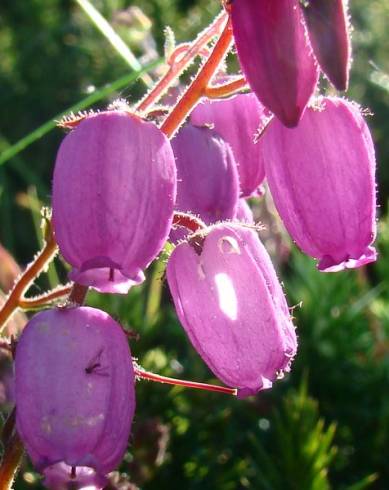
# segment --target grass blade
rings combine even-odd
[[[114,92],[123,88],[134,81],[163,62],[162,58],[147,65],[143,69],[126,75],[96,91],[62,112],[58,114],[48,121],[24,137],[0,154],[0,166],[12,158],[56,127],[56,122],[69,113],[81,111],[86,109],[95,103],[103,99]]]
[[[141,65],[126,43],[123,40],[115,31],[108,22],[92,4],[87,0],[75,0],[78,5],[80,6],[97,28],[106,38],[114,48],[133,70],[141,70]],[[147,87],[151,86],[153,82],[148,74],[144,74],[140,77]]]

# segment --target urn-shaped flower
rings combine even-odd
[[[292,127],[297,125],[309,100],[314,92],[318,79],[319,73],[308,38],[302,13],[299,7],[299,0],[234,0],[231,4],[231,15],[235,42],[241,67],[250,86],[262,104],[275,114],[286,126]]]
[[[340,98],[324,98],[319,101],[317,106],[307,109],[298,127],[294,129],[286,129],[276,119],[271,123],[262,140],[265,158],[268,183],[278,211],[292,238],[305,253],[319,260],[318,269],[325,271],[335,271],[345,268],[353,268],[375,260],[376,256],[375,250],[371,245],[374,240],[376,231],[375,214],[376,207],[375,168],[374,147],[370,133],[359,108],[352,103]]]
[[[301,3],[308,29],[310,40],[316,57],[323,71],[338,90],[346,90],[348,85],[349,71],[351,63],[351,47],[348,22],[347,7],[348,0],[311,0]]]
[[[127,340],[120,326],[104,312],[88,307],[49,310],[37,314],[29,321],[18,342],[15,363],[15,389],[17,430],[35,467],[46,476],[46,486],[53,489],[82,488],[89,485],[101,489],[105,482],[104,476],[119,464],[127,446],[135,406],[134,379],[131,356]]]
[[[231,146],[237,165],[240,184],[240,194],[245,197],[255,193],[264,179],[264,165],[261,147],[255,140],[257,135],[265,126],[270,114],[257,99],[254,94],[240,94],[231,98],[220,100],[207,100],[197,105],[191,115],[191,122],[197,126],[207,125],[211,127]]]
[[[198,127],[187,125],[181,129],[172,141],[172,147],[176,158],[177,172],[177,189],[176,210],[197,215],[207,224],[215,223],[220,220],[231,219],[235,217],[239,198],[239,179],[235,160],[230,147],[216,132],[206,127]],[[182,238],[182,234],[172,231],[173,239]]]
[[[63,141],[58,152],[54,174],[53,189],[53,221],[55,234],[62,256],[74,267],[69,277],[77,282],[105,292],[126,293],[131,285],[141,282],[144,278],[143,271],[162,249],[171,227],[176,187],[176,173],[173,153],[169,141],[156,126],[124,111],[109,111],[96,114],[86,118]]]
[[[178,316],[193,345],[216,376],[229,386],[238,388],[238,395],[242,397],[254,394],[261,389],[268,388],[280,373],[288,369],[297,347],[296,335],[285,298],[269,256],[253,230],[243,226],[232,224],[219,224],[211,227],[201,235],[193,235],[188,242],[179,244],[172,253],[167,266],[167,278]]]

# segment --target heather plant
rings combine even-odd
[[[183,465],[187,487],[231,488],[235,487],[329,489],[328,466],[335,464],[334,423],[325,429],[314,402],[307,395],[305,378],[301,376],[297,346],[299,318],[287,304],[283,287],[268,255],[262,223],[256,223],[246,197],[253,195],[250,206],[265,206],[265,200],[258,201],[258,187],[266,177],[280,217],[301,250],[319,261],[311,281],[320,283],[320,271],[337,272],[336,285],[347,281],[340,269],[361,267],[378,259],[373,244],[376,235],[375,158],[372,139],[361,107],[338,96],[319,97],[318,76],[321,68],[338,90],[347,88],[351,60],[346,2],[312,3],[233,0],[223,3],[213,22],[190,43],[176,45],[171,29],[166,29],[165,70],[158,74],[144,68],[137,73],[150,89],[138,102],[119,100],[99,112],[66,114],[57,123],[67,133],[57,153],[52,190],[52,210],[43,209],[43,248],[16,280],[0,310],[0,323],[3,331],[17,310],[48,310],[33,315],[23,330],[2,348],[11,352],[15,366],[15,406],[3,428],[4,451],[0,477],[3,488],[10,488],[24,446],[37,472],[43,473],[47,488],[119,488],[130,483],[117,474],[108,475],[123,459],[136,476],[138,460],[129,460],[127,449],[147,441],[147,429],[160,435],[155,464],[163,458],[166,430],[158,420],[142,432],[142,419],[131,428],[135,407],[134,382],[137,392],[145,389],[142,379],[175,385],[172,391],[187,388],[206,390],[205,404],[228,394],[236,399],[221,412],[208,414],[214,427],[240,424],[245,441],[226,430],[231,444],[248,446],[251,455],[232,466],[219,481],[204,466],[210,441],[201,429],[210,422],[191,413],[190,404],[177,397],[171,419],[178,435],[197,431],[204,451]],[[147,331],[178,320],[195,349],[220,382],[202,383],[209,374],[201,366],[190,382],[168,376],[169,358],[157,347],[177,335],[167,329],[153,348],[147,347]],[[295,356],[301,391],[290,391],[277,411],[259,419],[256,414],[261,404],[271,403],[271,394],[260,393],[286,374],[285,389]],[[59,251],[70,283],[61,285],[53,278],[50,291],[35,297],[25,294]],[[137,63],[88,1],[78,1],[129,64]],[[255,429],[239,423],[239,399],[249,397]],[[177,317],[161,307],[164,268]],[[227,56],[235,45],[242,72],[227,76]],[[377,477],[365,470],[347,488],[365,488]],[[199,58],[201,64],[189,82],[181,74]],[[90,288],[106,294],[98,302],[99,309],[82,306],[95,300]],[[273,447],[283,457],[275,464],[265,454]],[[126,309],[132,328],[118,325]],[[180,446],[171,448],[171,459],[180,462]],[[302,301],[294,288],[289,306]],[[182,370],[172,351],[173,372]],[[228,452],[221,454],[220,465],[232,459]],[[162,410],[161,387],[155,389]],[[180,79],[179,97],[172,88]],[[141,329],[145,340],[134,343]],[[258,469],[256,456],[267,464]],[[241,475],[236,483],[228,471]],[[142,305],[145,290],[151,299]],[[138,483],[148,481],[140,471]],[[168,477],[158,486],[169,487]],[[127,340],[136,354],[132,359]],[[187,353],[188,365],[195,354]],[[160,104],[166,94],[167,107]]]

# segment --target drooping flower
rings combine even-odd
[[[86,118],[63,141],[58,152],[54,174],[53,189],[53,220],[55,235],[62,255],[73,267],[70,278],[79,283],[106,292],[126,293],[131,285],[141,282],[144,278],[143,271],[162,249],[171,228],[176,188],[176,172],[173,153],[169,141],[156,126],[124,111],[109,111],[96,114]]]
[[[251,88],[262,104],[275,114],[286,126],[292,127],[297,125],[315,89],[318,80],[319,72],[308,38],[304,21],[299,6],[299,0],[234,0],[231,4],[231,14],[234,37],[239,59],[242,69]]]
[[[350,65],[351,63],[351,47],[347,14],[347,0],[311,0],[301,3],[308,29],[310,40],[316,57],[323,71],[338,90],[347,90]]]
[[[215,131],[206,127],[200,128],[188,125],[181,129],[172,141],[172,147],[176,158],[177,174],[177,189],[176,210],[197,215],[207,224],[215,223],[216,221],[235,218],[239,196],[239,179],[235,160],[230,147]],[[179,237],[173,230],[173,239],[182,238],[181,233]]]
[[[294,129],[287,129],[275,119],[271,124],[262,139],[265,158],[268,183],[278,211],[289,233],[300,248],[307,254],[319,260],[318,268],[323,271],[333,271],[361,266],[376,259],[376,251],[371,245],[374,240],[376,231],[375,214],[376,205],[375,194],[375,161],[374,148],[370,133],[359,108],[355,104],[339,98],[322,98],[319,106],[307,109],[298,127]]]
[[[16,420],[17,428],[35,468],[45,475],[47,487],[56,489],[83,488],[87,486],[102,488],[106,483],[105,475],[119,464],[126,449],[135,406],[134,377],[131,356],[127,340],[120,326],[103,311],[87,307],[67,309],[54,309],[38,313],[29,321],[18,342],[15,361],[15,378]]]
[[[255,193],[264,179],[264,164],[260,145],[255,143],[256,134],[263,128],[270,115],[253,94],[240,94],[231,98],[220,100],[207,100],[197,105],[191,115],[191,123],[197,126],[210,125],[231,147],[238,167],[241,196],[245,197]]]
[[[254,218],[253,213],[250,207],[245,199],[241,198],[238,203],[238,206],[236,214],[236,220],[242,222],[242,223],[253,224],[254,222]]]
[[[296,336],[285,298],[269,256],[255,233],[249,228],[229,223],[214,225],[206,230],[203,235],[192,235],[188,242],[180,243],[172,253],[167,266],[167,278],[178,316],[193,345],[216,376],[229,386],[238,388],[238,395],[242,397],[251,395],[262,389],[269,388],[280,372],[288,370],[291,360],[296,353],[297,343]]]

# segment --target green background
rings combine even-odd
[[[354,29],[352,34],[354,59],[348,95],[374,114],[367,119],[376,143],[378,166],[379,233],[378,242],[380,257],[377,263],[362,269],[334,274],[322,274],[316,271],[313,261],[296,250],[277,226],[271,229],[267,244],[281,239],[283,255],[277,247],[274,257],[287,292],[289,305],[300,305],[293,310],[300,340],[300,349],[291,374],[269,391],[247,400],[241,401],[221,395],[192,391],[144,382],[138,383],[134,434],[127,454],[114,483],[115,488],[231,490],[236,489],[301,490],[389,488],[389,219],[386,212],[389,189],[389,37],[388,33],[389,3],[385,0],[352,0],[351,11]],[[5,152],[13,144],[59,113],[110,83],[130,73],[130,69],[76,3],[68,0],[2,0],[0,7],[0,152]],[[216,382],[186,339],[172,309],[166,284],[161,282],[160,262],[149,270],[147,284],[135,289],[126,297],[111,297],[90,293],[87,303],[107,310],[124,325],[140,333],[140,339],[131,341],[132,352],[145,368],[161,374],[208,382]],[[0,166],[0,243],[6,247],[20,264],[28,263],[40,244],[39,211],[41,204],[50,204],[50,184],[55,153],[64,133],[56,128]],[[109,0],[93,2],[143,63],[163,55],[163,28],[168,24],[174,31],[178,42],[189,41],[207,25],[220,8],[218,1],[158,0]],[[95,104],[94,108],[104,107],[118,95],[134,103],[144,92],[145,86],[139,80]],[[40,479],[25,461],[15,488],[41,488]],[[64,280],[64,265],[57,261],[33,292],[55,285],[58,276]],[[144,18],[132,10],[123,10],[135,5],[144,13]],[[253,204],[259,214],[265,203],[261,201]]]

